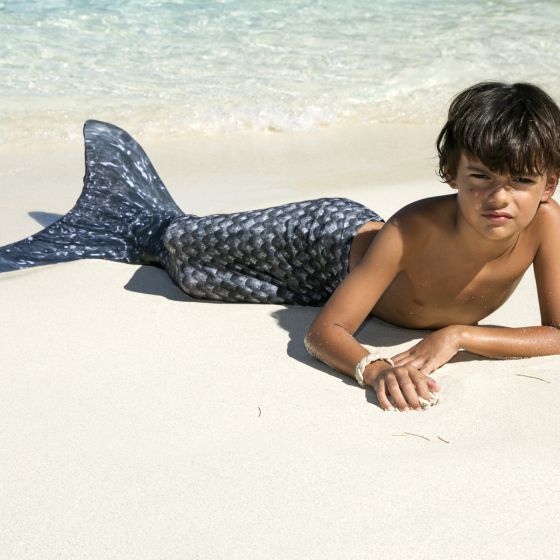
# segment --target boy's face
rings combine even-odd
[[[507,176],[494,173],[478,160],[462,152],[455,178],[448,181],[449,185],[457,190],[457,203],[462,216],[468,224],[489,239],[506,239],[525,229],[532,221],[541,203],[548,201],[554,192],[559,176],[546,174],[537,176],[524,175],[520,176]]]

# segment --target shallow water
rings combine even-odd
[[[17,0],[0,3],[0,71],[2,75],[0,114],[0,140],[14,142],[40,137],[65,138],[80,135],[80,123],[88,117],[114,121],[139,133],[217,132],[247,130],[307,130],[339,123],[400,122],[441,122],[451,96],[469,84],[488,79],[533,81],[543,86],[556,98],[560,97],[560,74],[553,72],[560,57],[556,26],[560,18],[560,2],[548,1],[377,0],[334,1],[308,0],[275,1],[257,0],[191,1],[121,0]]]

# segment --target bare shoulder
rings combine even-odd
[[[560,205],[555,200],[551,199],[544,203],[541,203],[537,211],[535,218],[538,220],[560,220]]]
[[[456,199],[455,195],[446,195],[442,196],[432,197],[418,200],[402,208],[391,217],[388,223],[391,223],[396,226],[404,238],[416,240],[421,242],[434,233],[451,228],[455,217],[456,207]]]
[[[440,216],[442,212],[450,211],[455,208],[456,195],[444,195],[442,196],[436,196],[417,200],[405,206],[397,212],[395,213],[394,218],[407,219],[417,219],[421,220],[426,219],[432,219],[436,216]]]
[[[535,236],[536,240],[541,242],[551,237],[560,238],[560,205],[555,201],[551,199],[545,203],[541,203],[533,220],[530,228],[532,236]]]

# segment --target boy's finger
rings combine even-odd
[[[407,372],[405,373],[397,371],[398,373],[397,378],[393,378],[393,382],[388,382],[387,386],[396,405],[401,411],[411,407],[416,409],[420,407],[414,384],[410,379]]]
[[[413,366],[417,369],[420,369],[426,365],[426,359],[423,357],[415,355],[412,353],[407,353],[407,355],[397,360],[393,359],[393,361],[396,367],[401,366]]]
[[[410,349],[407,350],[398,354],[394,356],[392,356],[392,360],[395,364],[396,365],[402,365],[400,364],[405,363],[409,360],[410,360],[411,354],[411,353]]]
[[[406,399],[402,394],[400,385],[395,376],[393,375],[386,380],[387,391],[391,396],[396,407],[400,410],[406,410],[408,407],[408,402],[407,404]]]
[[[428,379],[425,375],[415,380],[416,388],[416,392],[418,396],[423,398],[427,400],[431,400],[430,388],[429,390]]]
[[[426,360],[426,361],[423,366],[423,371],[424,369],[427,374],[431,373],[437,369],[442,364],[438,364],[432,357],[430,359]]]
[[[441,389],[440,385],[432,378],[428,377],[427,379],[427,383],[429,387],[430,391],[440,391]]]
[[[390,410],[394,410],[394,408],[388,399],[385,390],[385,384],[383,379],[378,381],[378,382],[375,388],[378,401],[381,408],[386,411]]]

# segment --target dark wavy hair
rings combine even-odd
[[[439,159],[439,176],[445,181],[455,178],[461,151],[479,160],[490,170],[499,174],[520,175],[539,175],[560,171],[560,109],[550,96],[537,86],[527,83],[508,84],[497,82],[482,82],[465,89],[454,98],[449,108],[448,119],[438,136],[436,143]]]

